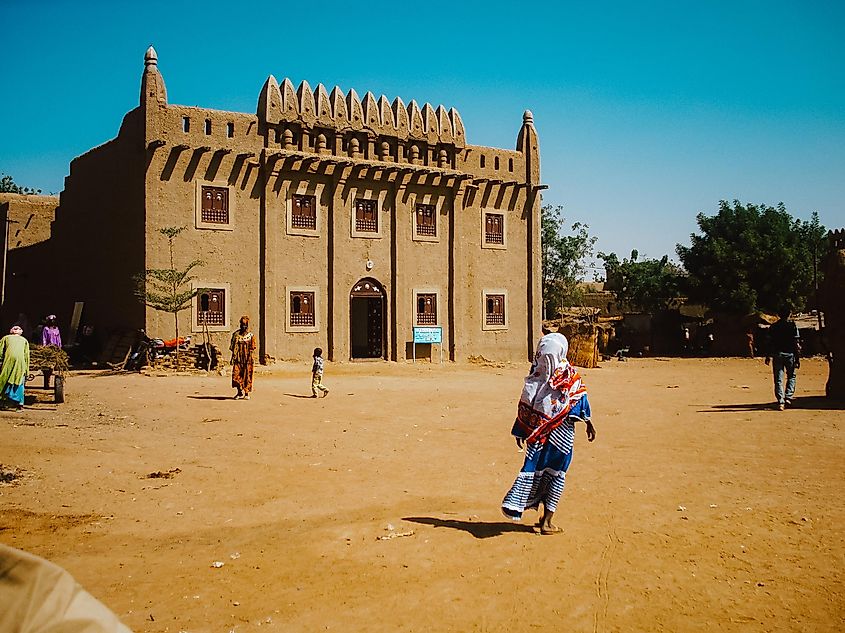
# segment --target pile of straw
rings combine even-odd
[[[69,370],[69,358],[66,352],[55,346],[44,346],[32,345],[30,349],[30,367],[33,369],[50,369],[55,373],[62,374]]]

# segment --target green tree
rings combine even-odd
[[[597,257],[604,261],[608,288],[614,292],[618,301],[626,304],[633,309],[652,314],[668,307],[671,302],[680,295],[680,287],[684,276],[682,268],[668,260],[668,256],[664,256],[660,259],[645,259],[638,262],[638,251],[633,249],[630,259],[626,258],[620,262],[615,253],[606,254],[600,252]]]
[[[11,176],[3,173],[0,177],[0,193],[32,194],[40,194],[42,190],[21,186],[16,184]]]
[[[774,314],[779,308],[804,309],[814,292],[814,265],[823,257],[826,246],[825,231],[814,212],[810,221],[794,219],[780,202],[777,207],[721,201],[717,215],[697,214],[697,223],[702,235],[692,234],[690,247],[677,245],[677,253],[688,273],[686,291],[691,299],[729,313],[744,314],[759,310]]]
[[[542,209],[541,222],[542,282],[544,310],[547,317],[554,316],[554,311],[564,305],[577,305],[583,301],[583,293],[577,286],[586,271],[586,259],[591,256],[597,238],[590,236],[588,232],[589,226],[579,222],[572,224],[569,232],[564,232],[565,224],[562,206],[544,205]]]
[[[178,343],[179,333],[179,325],[178,314],[189,307],[198,290],[191,287],[191,282],[197,279],[190,274],[196,268],[205,264],[200,260],[191,261],[184,269],[177,269],[174,265],[174,241],[187,227],[165,227],[159,229],[159,233],[167,238],[170,258],[170,268],[156,269],[146,269],[143,274],[135,276],[136,288],[136,296],[146,305],[156,310],[173,314],[175,329],[175,337]],[[177,364],[178,360],[179,347],[177,343],[176,352]]]

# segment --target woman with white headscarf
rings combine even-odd
[[[9,334],[0,339],[0,391],[4,404],[10,404],[19,410],[24,406],[24,385],[29,369],[30,353],[29,342],[22,336],[23,332],[21,326],[15,325],[11,329]]]
[[[541,534],[556,534],[562,530],[551,522],[564,488],[566,472],[572,459],[575,423],[580,420],[586,423],[588,441],[594,441],[596,433],[591,421],[590,407],[580,375],[567,360],[568,340],[560,333],[550,333],[540,339],[530,374],[526,378],[519,404],[517,417],[511,432],[520,448],[525,447],[526,452],[524,464],[513,485],[502,502],[502,513],[514,520],[520,520],[525,509],[537,509],[543,503],[544,513],[538,524]]]

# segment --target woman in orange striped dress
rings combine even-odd
[[[230,345],[232,370],[232,387],[237,388],[237,393],[233,398],[249,400],[253,384],[254,354],[256,347],[256,338],[249,328],[249,316],[244,315],[240,318],[239,330],[233,332]]]

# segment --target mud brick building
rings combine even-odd
[[[12,260],[27,260],[26,255],[30,250],[41,251],[44,244],[50,239],[51,227],[59,201],[57,196],[28,194],[0,193],[0,224],[4,229],[3,238],[5,246],[1,267],[0,302],[3,306],[3,324],[6,332],[21,313],[29,313],[29,325],[35,325],[54,308],[48,292],[50,275],[49,265],[42,260],[37,263],[37,271],[25,266],[8,266],[9,254]],[[11,298],[13,302],[7,303],[7,298]]]
[[[146,308],[134,297],[131,277],[149,268],[170,267],[167,242],[157,229],[170,226],[189,227],[175,240],[176,268],[202,258],[195,285],[199,292],[189,314],[179,318],[195,334],[206,328],[223,348],[242,313],[251,316],[262,360],[308,358],[318,345],[332,361],[372,358],[401,361],[411,357],[413,326],[441,326],[445,358],[461,361],[478,354],[490,359],[522,361],[530,357],[541,326],[539,145],[531,113],[525,111],[514,150],[469,145],[458,111],[348,91],[268,79],[259,94],[254,115],[170,104],[154,48],[146,52],[139,106],[125,115],[117,137],[73,160],[48,241],[40,242],[25,266],[35,266],[33,255],[54,263],[53,310],[67,323],[73,302],[84,301],[83,322],[104,330],[142,328],[157,335],[172,336],[172,316]],[[418,345],[417,356],[426,356],[433,350]]]

